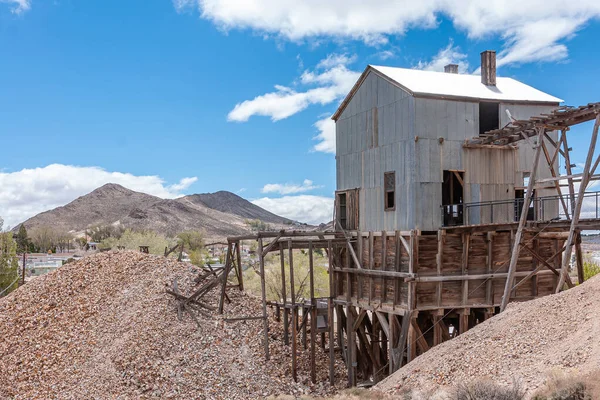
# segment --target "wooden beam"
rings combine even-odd
[[[416,343],[419,347],[420,348],[422,353],[423,353],[429,350],[430,348],[425,338],[424,337],[416,319],[412,319],[412,327],[413,327],[416,338]]]
[[[533,255],[535,259],[542,263],[529,273],[522,279],[512,288],[513,291],[520,286],[524,284],[527,280],[536,275],[542,268],[547,267],[554,273],[558,276],[558,271],[553,267],[549,263],[564,251],[565,247],[560,250],[556,252],[548,259],[544,260],[533,250],[528,247],[523,245],[523,249],[524,248],[529,251]]]
[[[269,345],[269,330],[267,310],[266,299],[265,269],[264,266],[264,257],[261,252],[259,255],[259,264],[260,272],[261,288],[262,310],[263,323],[264,337],[264,344],[265,356],[266,360],[270,360]],[[262,249],[262,238],[258,238],[258,245],[259,249]]]
[[[314,268],[313,251],[312,242],[309,242],[309,288],[311,301],[310,314],[311,330],[310,334],[311,338],[310,349],[310,358],[311,378],[312,384],[316,383],[316,346],[317,316],[317,306],[315,297],[314,276]]]
[[[293,249],[291,245],[291,239],[288,239],[288,261],[290,272],[290,285],[291,307],[292,305],[291,313],[291,317],[292,325],[291,329],[292,337],[292,343],[291,347],[292,353],[292,376],[295,382],[298,380],[297,375],[297,313],[295,291],[294,273],[293,262]]]
[[[285,267],[285,262],[284,251],[281,247],[279,251],[280,258],[280,262],[282,285],[281,294],[282,292],[284,310],[283,308],[284,321],[283,324],[284,332],[283,337],[284,335],[284,343],[289,346],[289,334],[288,336],[289,328],[289,323],[288,325],[289,317],[289,311],[287,305],[287,293]]]
[[[506,307],[509,301],[518,259],[520,250],[520,244],[522,237],[523,230],[527,221],[527,215],[533,192],[533,188],[536,178],[542,147],[541,143],[543,139],[544,129],[542,128],[538,128],[537,148],[535,153],[527,190],[522,209],[519,225],[512,250],[507,279],[506,281],[504,293],[501,304],[500,310],[503,311]]]
[[[578,230],[575,244],[576,252],[576,261],[578,277],[578,282],[579,284],[583,283],[585,279],[584,274],[584,269],[583,256],[581,246],[581,232],[579,231]]]
[[[551,173],[552,177],[557,177],[558,175],[555,170],[553,163],[548,151],[544,140],[542,140],[542,148]],[[556,188],[559,199],[563,207],[563,210],[567,218],[569,218],[569,214],[567,206],[562,196],[562,192],[558,181],[554,181],[555,188]],[[557,146],[557,151],[559,148]]]
[[[580,185],[576,202],[572,215],[571,224],[569,232],[569,237],[566,243],[566,249],[563,256],[559,281],[555,291],[557,293],[561,290],[566,279],[573,246],[575,241],[576,229],[580,218],[580,214],[583,203],[583,197],[589,181],[591,163],[596,147],[598,132],[600,125],[600,114],[597,114],[594,126],[586,160],[583,170],[584,175]]]
[[[266,248],[259,247],[262,251],[262,256],[265,257],[273,248],[278,242],[282,235],[283,235],[284,231],[282,230],[277,236],[277,237],[270,242],[266,247]]]

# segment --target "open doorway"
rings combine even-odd
[[[499,103],[491,102],[480,102],[479,105],[479,134],[481,135],[488,131],[498,129],[499,127]]]
[[[443,222],[444,226],[448,226],[463,225],[463,199],[464,171],[446,170],[443,173],[442,193],[443,215]]]

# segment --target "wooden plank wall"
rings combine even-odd
[[[339,300],[347,300],[349,288],[353,305],[373,310],[402,314],[409,310],[422,311],[455,308],[491,308],[500,306],[512,249],[513,231],[503,231],[448,233],[440,231],[436,234],[420,234],[416,232],[363,232],[356,234],[355,249],[363,270],[359,270],[346,251],[340,251],[339,262],[346,268],[343,272],[339,267],[334,269],[334,283],[337,288],[336,295]],[[544,296],[554,292],[557,278],[550,270],[543,268],[536,276],[517,288],[511,299],[518,301]],[[541,237],[535,232],[525,232],[522,242],[534,249],[546,260],[564,245],[564,239]],[[527,251],[521,251],[517,265],[517,282],[537,267],[538,263]],[[407,251],[400,238],[408,244],[415,243],[413,268],[414,274],[410,274],[411,254]],[[410,285],[414,288],[415,300],[414,307],[409,307]],[[402,276],[394,277],[386,276],[380,271],[390,271]],[[556,257],[552,262],[558,268],[561,257]]]

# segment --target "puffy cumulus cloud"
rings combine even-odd
[[[0,0],[0,3],[7,3],[11,7],[11,11],[16,14],[20,14],[24,12],[29,10],[31,8],[31,4],[30,0]]]
[[[459,72],[463,73],[467,72],[469,65],[467,60],[467,55],[461,52],[459,47],[455,46],[451,40],[447,47],[442,49],[428,62],[419,62],[416,68],[431,71],[443,71],[445,66],[449,64],[457,64],[459,67]]]
[[[314,185],[312,180],[305,179],[302,184],[287,183],[283,184],[267,184],[262,188],[261,193],[276,193],[284,195],[291,194],[301,193],[317,189],[323,186]]]
[[[298,195],[296,196],[286,196],[278,198],[270,198],[266,197],[258,199],[252,201],[254,204],[278,215],[294,220],[316,225],[322,223],[326,223],[332,220],[333,214],[334,199],[329,197],[316,196],[312,195]]]
[[[301,111],[314,104],[327,105],[346,95],[361,74],[349,69],[347,65],[355,60],[355,56],[332,54],[320,62],[314,70],[306,70],[300,75],[299,82],[305,90],[299,90],[288,86],[276,85],[276,90],[236,104],[234,108],[228,115],[228,121],[245,122],[252,116],[268,116],[274,121],[287,118]]]
[[[314,125],[319,132],[314,138],[318,143],[314,145],[313,150],[315,151],[335,154],[336,150],[336,132],[335,123],[329,116],[324,118],[317,121]]]
[[[143,192],[163,198],[174,198],[182,195],[181,192],[197,181],[196,177],[187,177],[172,185],[166,185],[164,180],[158,176],[139,176],[127,173],[111,172],[98,167],[85,167],[57,164],[52,164],[45,167],[21,170],[16,172],[0,172],[0,215],[5,221],[5,226],[13,226],[39,213],[68,203],[78,197],[86,194],[107,183],[116,183],[135,191]]]
[[[389,36],[403,34],[411,28],[426,29],[436,28],[440,17],[448,17],[458,29],[466,32],[469,37],[476,39],[497,36],[504,40],[505,45],[498,58],[499,65],[513,63],[536,61],[550,61],[567,57],[567,48],[561,40],[567,39],[583,27],[586,22],[600,16],[600,3],[596,0],[578,0],[565,5],[564,0],[424,0],[415,2],[411,0],[331,0],[324,2],[320,0],[305,0],[301,2],[293,0],[174,0],[175,7],[179,10],[191,7],[198,8],[202,18],[209,20],[221,29],[248,29],[272,36],[277,36],[293,41],[328,38],[361,40],[368,44],[378,45],[387,42]]]
[[[326,105],[338,102],[345,97],[359,77],[361,72],[351,70],[348,65],[356,60],[356,55],[340,54],[330,54],[325,59],[321,60],[313,70],[305,70],[297,80],[297,84],[304,87],[304,91],[290,88],[286,86],[276,85],[276,91],[264,94],[237,104],[227,117],[229,121],[245,122],[252,116],[256,115],[269,117],[274,121],[287,118],[305,109],[312,104]],[[314,151],[330,153],[335,153],[335,124],[327,117],[317,121],[314,125],[319,132],[314,138],[318,143],[313,147]]]

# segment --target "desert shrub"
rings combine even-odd
[[[274,252],[265,257],[265,281],[268,300],[273,300],[280,301],[282,298],[281,288],[282,282],[281,267],[279,253]],[[293,256],[294,272],[294,284],[296,300],[310,297],[309,274],[309,255],[305,252],[299,251],[295,251]],[[315,297],[327,297],[329,294],[329,279],[327,261],[327,257],[314,253],[313,258],[314,283],[315,289]],[[261,292],[258,260],[256,258],[254,262],[250,261],[250,267],[243,272],[245,290],[258,296]],[[286,294],[289,299],[291,291],[289,270],[288,254],[287,249],[284,253],[285,276],[286,282]]]
[[[581,376],[577,376],[562,374],[553,374],[549,378],[545,388],[535,394],[532,398],[534,400],[590,400],[597,399],[600,394],[594,379]]]
[[[597,263],[594,259],[586,257],[584,261],[583,267],[584,271],[584,280],[587,280],[592,277],[600,273],[600,264]]]
[[[500,385],[493,382],[483,380],[485,381],[477,381],[467,384],[459,385],[456,389],[454,394],[451,398],[458,400],[520,400],[525,398],[526,391],[522,387],[520,383],[516,382],[509,386]]]

